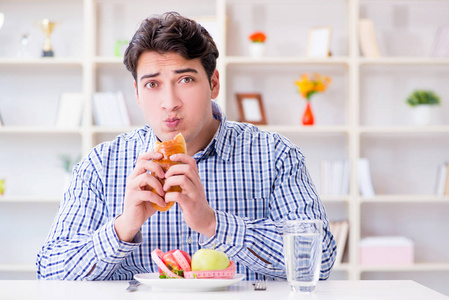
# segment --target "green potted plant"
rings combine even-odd
[[[415,90],[407,97],[406,101],[409,106],[413,108],[415,123],[418,125],[430,125],[435,124],[436,119],[435,112],[435,107],[440,105],[441,101],[440,97],[432,91],[428,90]]]

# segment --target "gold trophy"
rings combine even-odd
[[[53,57],[54,53],[52,49],[51,44],[50,36],[54,28],[55,24],[55,22],[51,22],[49,19],[45,19],[40,22],[41,27],[45,34],[44,46],[43,49],[42,53],[42,57]]]

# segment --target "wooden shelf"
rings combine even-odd
[[[347,126],[311,126],[277,125],[259,125],[258,127],[261,129],[273,132],[286,133],[308,133],[315,134],[332,133],[336,133],[347,134],[351,129]]]
[[[33,264],[0,264],[0,272],[36,272],[36,266]]]
[[[404,202],[405,203],[409,202],[420,203],[449,203],[449,196],[425,195],[379,195],[372,198],[361,198],[360,202],[365,203],[400,203]]]
[[[445,125],[440,126],[378,126],[380,127],[374,126],[363,126],[359,128],[359,132],[363,134],[413,134],[420,135],[418,134],[439,133],[449,133],[449,126]]]
[[[358,62],[362,65],[384,65],[388,66],[395,65],[422,65],[426,66],[443,65],[449,65],[449,58],[442,58],[420,57],[395,57],[373,58],[367,58],[361,57]]]
[[[444,262],[442,263],[416,263],[411,265],[395,266],[391,265],[377,266],[360,266],[360,271],[363,272],[413,272],[436,271],[449,271],[449,263]]]
[[[39,126],[35,127],[25,126],[0,126],[0,134],[4,133],[13,134],[69,134],[83,134],[83,130],[82,128],[72,129],[67,129],[48,127],[43,127]]]
[[[124,128],[118,127],[109,127],[93,126],[92,128],[92,132],[93,134],[102,133],[113,133],[113,134],[117,133],[117,134],[126,132],[139,128],[141,128],[141,126],[133,126]]]
[[[84,60],[80,58],[32,58],[28,59],[10,58],[0,58],[0,66],[43,66],[48,65],[70,67],[70,66],[83,67]]]
[[[348,195],[336,196],[320,195],[320,197],[323,202],[334,203],[345,202],[349,202],[350,200],[350,196]]]
[[[249,57],[243,56],[228,56],[223,59],[225,65],[231,65],[235,64],[244,65],[280,65],[289,64],[287,65],[296,64],[304,65],[311,64],[336,65],[347,65],[350,60],[346,57],[339,57],[319,58],[297,57],[264,57],[257,59]]]
[[[0,196],[0,203],[58,203],[61,201],[62,197],[47,196],[24,196],[16,195],[12,196],[2,195],[4,196]]]

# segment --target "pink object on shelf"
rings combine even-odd
[[[412,240],[404,237],[368,237],[360,240],[360,264],[364,266],[383,265],[409,265],[414,263],[414,244]]]

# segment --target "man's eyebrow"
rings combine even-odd
[[[154,73],[152,74],[148,74],[141,76],[140,80],[146,79],[147,78],[151,78],[156,77],[161,73]]]
[[[194,73],[198,73],[198,71],[196,69],[192,68],[185,68],[183,69],[175,70],[174,72],[175,74],[190,73],[188,72]],[[146,79],[147,78],[151,78],[159,76],[160,74],[158,71],[157,73],[149,74],[148,74],[141,76],[140,80]]]
[[[190,72],[194,73],[198,73],[199,72],[195,69],[191,68],[184,68],[186,69],[181,69],[173,71],[177,74],[186,73]]]

